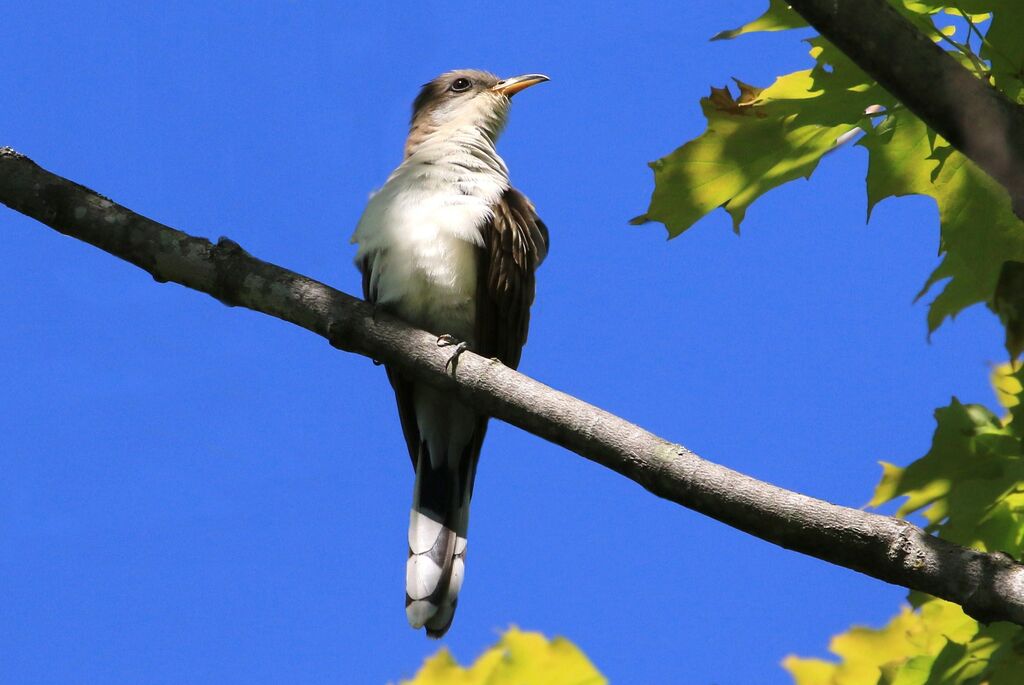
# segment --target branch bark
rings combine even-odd
[[[450,352],[437,347],[435,336],[373,311],[369,304],[309,278],[255,258],[224,237],[215,244],[154,222],[84,187],[48,172],[8,147],[0,149],[0,202],[71,237],[86,241],[149,272],[159,282],[172,281],[210,295],[227,304],[249,308],[301,326],[327,339],[336,347],[391,364],[428,383],[454,393],[493,416],[564,447],[634,480],[651,492],[775,544],[896,584],[955,602],[980,621],[1006,620],[1024,626],[1024,567],[1003,553],[986,554],[935,538],[908,522],[836,505],[762,482],[708,461],[629,422],[473,353],[464,353],[451,374],[445,368]]]
[[[1012,102],[991,85],[975,76],[904,17],[886,0],[789,0],[790,6],[810,24],[933,129],[1003,186],[1010,194],[1015,214],[1024,221],[1024,109]]]

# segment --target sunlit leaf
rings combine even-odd
[[[722,206],[732,215],[734,231],[738,229],[750,204],[767,191],[793,179],[809,177],[824,154],[835,148],[837,138],[859,126],[868,125],[864,110],[872,105],[889,103],[891,99],[882,89],[869,83],[862,73],[842,54],[820,38],[812,41],[812,53],[819,61],[817,68],[780,77],[763,91],[738,81],[740,97],[736,98],[726,89],[713,88],[711,95],[700,101],[709,125],[705,133],[651,165],[655,175],[655,188],[648,211],[632,221],[636,224],[653,221],[664,223],[671,237],[677,236],[706,214]]]
[[[921,655],[910,659],[892,673],[892,685],[982,685],[994,673],[1005,673],[1013,664],[1006,656],[1013,656],[1005,652],[996,657],[995,653],[1012,644],[1013,633],[1020,629],[1013,628],[1009,631],[978,626],[975,622],[970,621],[976,628],[977,633],[966,637],[949,636],[938,654]]]
[[[932,597],[915,612],[906,607],[882,629],[856,627],[834,638],[829,648],[839,660],[805,659],[793,656],[787,657],[783,664],[798,685],[1012,685],[1019,685],[1024,674],[1024,629],[1005,623],[982,626],[964,614],[958,606]]]
[[[978,405],[964,405],[954,399],[951,405],[936,411],[937,426],[931,448],[925,456],[903,469],[887,464],[883,464],[883,476],[870,505],[875,506],[894,499],[904,498],[897,513],[902,517],[921,511],[928,523],[928,528],[955,542],[980,548],[1021,554],[1020,539],[1024,524],[1024,496],[1015,491],[1024,483],[1024,462],[1022,458],[1020,437],[987,409]]]
[[[945,318],[954,316],[968,306],[993,299],[1003,263],[1008,260],[1024,261],[1024,224],[1013,213],[1009,197],[1005,189],[980,170],[962,154],[932,132],[921,120],[905,109],[897,109],[860,142],[869,150],[868,195],[870,208],[887,197],[917,194],[933,198],[938,205],[940,224],[940,250],[944,255],[941,263],[928,279],[919,296],[924,295],[932,286],[949,279],[929,307],[928,318],[929,331],[934,331]]]
[[[913,681],[909,679],[911,672],[926,667],[930,669],[931,664],[950,640],[968,642],[978,630],[977,623],[965,615],[957,605],[939,600],[931,600],[918,611],[905,608],[885,626],[879,629],[856,627],[833,638],[829,649],[840,659],[836,662],[788,656],[782,664],[792,675],[797,685],[865,685],[893,681],[881,679],[887,674],[894,675],[906,668],[908,675],[903,676],[905,685]]]
[[[973,303],[987,303],[1003,322],[1011,360],[1024,352],[1024,225],[1012,213],[1006,192],[912,114],[894,102],[832,46],[816,38],[812,52],[816,68],[779,77],[771,87],[752,95],[742,87],[737,97],[720,88],[702,102],[709,126],[705,133],[654,164],[656,186],[648,212],[637,219],[662,221],[673,238],[719,205],[731,213],[736,229],[752,201],[773,187],[811,173],[840,128],[859,126],[869,131],[862,142],[869,154],[868,195],[870,209],[884,198],[916,194],[934,198],[938,210],[940,263],[920,292],[939,291],[927,310],[929,332]],[[1023,372],[1019,364],[995,367],[991,379],[1000,404],[1010,414],[1002,419],[984,407],[956,401],[936,411],[937,425],[929,453],[904,468],[886,462],[870,505],[899,501],[899,516],[922,516],[930,533],[978,549],[1004,551],[1020,559],[1024,551],[1024,405],[1021,401]],[[830,648],[838,660],[787,658],[784,664],[798,685],[1018,685],[1024,682],[1024,629],[1005,623],[981,626],[952,604],[911,592],[911,604],[882,629],[855,628],[834,638]],[[961,64],[1017,102],[1024,105],[1024,3],[1019,0],[890,0],[890,4]],[[773,2],[761,18],[715,38],[727,38],[754,31],[785,29],[789,11],[783,2]],[[882,104],[886,117],[873,130],[857,108]]]
[[[934,198],[939,208],[941,262],[927,280],[919,297],[934,288],[938,293],[927,309],[929,332],[970,305],[988,302],[1007,327],[1006,346],[1013,356],[1024,350],[1024,278],[1015,280],[1009,265],[1024,264],[1024,226],[1012,212],[1006,191],[905,109],[895,106],[888,94],[824,40],[812,39],[815,69],[783,75],[750,102],[718,88],[700,102],[708,124],[706,132],[654,163],[655,187],[648,210],[632,223],[663,222],[673,238],[719,206],[730,212],[737,232],[750,204],[762,194],[789,181],[809,177],[821,159],[846,132],[871,126],[863,111],[872,104],[886,107],[889,117],[863,143],[870,153],[869,201],[872,206],[885,197],[918,194]],[[894,0],[892,6],[950,52],[953,58],[1018,101],[1024,102],[1024,5],[1020,0],[966,0],[956,3],[931,0]],[[787,3],[774,0],[760,18],[715,38],[790,27],[797,21]],[[940,12],[945,18],[941,29],[932,20]],[[960,42],[943,41],[942,36],[955,34]]]
[[[1019,362],[999,364],[993,367],[990,373],[990,382],[996,395],[997,400],[1002,407],[1009,410],[1020,404],[1019,396],[1022,391],[1022,384],[1018,375],[1022,366]],[[1004,424],[1013,417],[1009,417],[1003,420]]]
[[[426,661],[413,679],[402,683],[409,685],[605,685],[607,681],[580,650],[565,638],[558,637],[548,640],[541,633],[521,631],[513,627],[504,633],[497,644],[486,651],[471,666],[461,667],[445,647]]]
[[[937,424],[930,452],[904,469],[883,463],[883,474],[872,505],[902,497],[899,516],[921,511],[932,529],[944,538],[981,549],[1005,551],[1019,558],[1024,550],[1024,461],[1020,439],[1024,436],[1024,417],[1008,423],[979,405],[964,405],[954,399],[950,406],[935,411]],[[1024,631],[1018,626],[999,624],[981,627],[964,616],[976,629],[942,633],[947,641],[938,652],[926,648],[889,671],[884,679],[865,678],[856,682],[895,685],[992,685],[1024,682]],[[1015,413],[1022,412],[1022,372],[1020,364],[1005,364],[993,370],[991,380],[1002,405]],[[939,600],[924,600],[920,611],[921,628],[932,631],[934,618],[927,610]]]
[[[762,15],[752,21],[737,28],[720,32],[710,39],[717,40],[730,39],[746,33],[778,31],[807,26],[806,22],[783,0],[770,0],[769,7]]]
[[[994,84],[1012,100],[1020,104],[1024,104],[1024,4],[1018,0],[998,0],[990,3],[994,9],[993,17],[980,52],[981,57],[990,62]]]
[[[948,3],[941,0],[899,0],[895,4],[905,10],[911,12],[924,15],[935,14],[944,10]]]

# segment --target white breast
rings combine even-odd
[[[357,264],[367,257],[372,265],[370,291],[375,294],[376,302],[389,308],[408,321],[438,334],[448,333],[471,343],[477,280],[477,249],[484,244],[480,228],[490,218],[491,206],[509,185],[502,163],[499,171],[487,165],[469,149],[450,140],[441,140],[436,146],[424,145],[395,171],[382,189],[371,198],[353,237],[358,244]]]

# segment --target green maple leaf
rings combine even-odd
[[[789,4],[782,0],[770,0],[769,7],[761,16],[737,28],[718,32],[711,40],[718,40],[731,39],[747,33],[778,31],[808,26],[802,17],[790,8]]]
[[[1024,104],[1024,29],[1024,4],[1017,0],[1004,0],[985,3],[993,8],[992,22],[987,32],[979,55],[990,63],[993,84],[1018,104]]]
[[[950,406],[936,410],[937,425],[930,452],[904,469],[883,463],[883,476],[870,503],[872,507],[899,498],[904,498],[896,515],[904,516],[920,511],[928,523],[927,528],[954,542],[982,549],[1004,551],[1017,556],[1021,555],[1024,530],[1024,460],[1017,425],[1004,423],[987,409],[978,405],[965,405],[954,399]]]
[[[828,136],[847,113],[840,100],[854,93],[879,93],[871,81],[821,42],[815,70],[784,76],[756,97],[724,107],[720,91],[701,101],[708,119],[708,132],[654,164],[656,185],[649,211],[637,219],[662,221],[673,238],[718,205],[731,212],[737,227],[751,201],[774,186],[811,173],[828,148]],[[917,194],[933,197],[939,210],[941,263],[918,294],[942,287],[928,311],[929,331],[971,304],[987,301],[1007,327],[1007,347],[1013,358],[1024,350],[1024,225],[1012,214],[1005,191],[907,111],[880,97],[876,103],[888,105],[886,119],[861,141],[869,153],[869,208],[886,197]],[[930,452],[904,469],[887,463],[871,505],[901,499],[898,515],[922,514],[930,531],[953,541],[986,550],[1004,550],[1019,558],[1024,551],[1024,412],[1021,368],[1007,365],[993,372],[993,384],[1008,415],[1000,418],[980,405],[965,405],[956,400],[936,412],[937,426]],[[1017,685],[1024,682],[1024,629],[1010,624],[979,625],[953,604],[911,592],[915,612],[907,607],[883,629],[855,628],[834,638],[830,647],[839,661],[788,657],[784,663],[798,685]],[[1024,5],[1020,0],[964,0],[954,3],[931,0],[890,0],[897,10],[949,50],[955,59],[1020,104],[1024,104]],[[778,30],[800,25],[784,2],[772,2],[764,16],[715,38],[728,38],[758,30]],[[953,26],[937,29],[932,17],[940,12],[955,16],[968,26],[958,40]],[[813,81],[803,102],[780,85],[798,85],[808,75]],[[827,80],[821,67],[824,62],[837,65]],[[741,107],[763,107],[753,120]],[[975,55],[970,41],[982,46]]]
[[[716,89],[700,103],[709,124],[705,133],[650,165],[655,174],[655,187],[648,211],[631,222],[637,224],[655,220],[664,224],[672,238],[680,234],[706,214],[721,206],[732,215],[734,230],[738,230],[749,205],[762,194],[793,179],[810,177],[823,155],[836,147],[836,139],[859,126],[869,125],[864,111],[869,106],[889,103],[893,99],[879,87],[871,85],[856,66],[822,38],[813,39],[811,53],[818,61],[816,68],[783,76],[763,90],[738,81],[739,97],[735,99],[727,88]]]
[[[867,182],[869,209],[885,198],[915,194],[932,197],[938,205],[940,224],[940,252],[944,253],[943,261],[927,280],[918,298],[942,280],[950,279],[929,307],[928,326],[932,332],[948,317],[952,317],[973,303],[992,302],[1004,261],[1024,261],[1024,225],[1013,213],[1006,190],[928,128],[921,120],[907,110],[899,108],[860,142],[870,152]]]
[[[654,171],[655,187],[648,210],[631,223],[662,222],[673,238],[719,206],[729,211],[737,232],[749,207],[759,196],[784,183],[811,175],[824,155],[836,148],[836,139],[857,127],[871,131],[864,109],[873,105],[886,107],[889,117],[861,142],[869,153],[868,195],[870,207],[886,197],[918,194],[932,197],[939,207],[941,263],[927,280],[918,297],[935,288],[940,292],[929,305],[927,318],[929,333],[970,305],[988,302],[1007,327],[1006,345],[1012,357],[1024,350],[1024,226],[1012,212],[1006,191],[925,126],[826,41],[816,37],[811,54],[818,64],[812,69],[782,76],[763,91],[738,81],[739,98],[722,88],[700,101],[709,125],[703,134],[650,165]],[[956,4],[934,0],[892,0],[895,7],[937,42],[943,42],[957,60],[1019,102],[1024,102],[1024,5],[1020,0],[964,0]],[[785,2],[773,0],[762,17],[714,38],[729,38],[755,31],[772,31],[803,25]],[[961,20],[961,42],[953,41],[954,27],[936,28],[932,16],[944,12]],[[968,45],[972,39],[982,47],[976,56]],[[983,40],[979,24],[990,19]]]
[[[949,540],[987,550],[1003,550],[1019,558],[1024,548],[1024,457],[1021,452],[1024,435],[1024,371],[1019,363],[993,369],[992,384],[1001,405],[1011,413],[1002,420],[983,406],[962,404],[954,398],[950,405],[936,410],[937,425],[930,452],[904,469],[883,463],[884,472],[871,506],[902,498],[897,515],[922,514],[928,529]],[[830,648],[839,658],[838,662],[790,657],[783,663],[798,685],[1014,685],[1024,682],[1024,628],[1004,623],[982,626],[965,615],[958,606],[916,592],[909,597],[917,612],[905,609],[882,629],[855,628],[834,638]]]

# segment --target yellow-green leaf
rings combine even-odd
[[[720,32],[711,38],[711,40],[721,40],[734,38],[740,35],[753,32],[767,32],[784,30],[806,26],[806,22],[783,0],[770,0],[769,7],[762,15],[752,21],[737,28]]]
[[[402,682],[406,685],[519,685],[528,683],[532,685],[604,685],[608,682],[580,650],[567,639],[559,637],[548,640],[541,633],[521,631],[513,626],[502,635],[498,643],[483,654],[469,667],[461,667],[445,647],[427,660],[412,680]]]
[[[1024,4],[1018,0],[996,0],[990,3],[994,11],[992,19],[979,55],[991,64],[992,77],[994,85],[1001,90],[1012,100],[1020,104],[1024,104],[1024,37]]]
[[[1018,374],[1023,366],[1018,362],[995,365],[990,372],[990,381],[996,396],[997,400],[1002,407],[1009,410],[1020,404],[1019,396],[1024,389]],[[1012,417],[1008,417],[1003,419],[1005,425]]]
[[[653,163],[655,186],[648,211],[631,222],[662,221],[673,238],[719,206],[730,212],[737,232],[750,204],[760,195],[788,181],[810,175],[838,137],[858,127],[871,128],[862,111],[871,104],[886,107],[890,117],[863,141],[870,154],[869,202],[872,206],[885,197],[916,194],[933,197],[939,206],[941,263],[927,280],[918,297],[935,287],[940,291],[928,308],[929,332],[973,303],[987,303],[997,311],[1007,328],[1007,347],[1014,356],[1024,349],[1024,279],[999,281],[1005,265],[1024,265],[1024,226],[1012,212],[1006,191],[920,122],[912,113],[895,105],[888,94],[821,38],[813,39],[816,68],[783,76],[749,103],[718,88],[700,102],[709,125],[702,135]],[[964,0],[955,4],[938,0],[892,0],[893,6],[964,65],[1020,103],[1024,103],[1024,4],[1018,0]],[[787,2],[773,0],[762,17],[715,38],[791,27],[796,20]],[[956,24],[937,27],[933,20],[939,14]],[[959,40],[942,39],[955,33]]]
[[[921,120],[905,109],[897,109],[860,141],[870,152],[867,184],[869,208],[888,197],[916,194],[933,198],[938,205],[940,222],[940,250],[944,255],[943,260],[927,281],[918,296],[922,296],[933,286],[948,279],[940,293],[929,306],[928,329],[933,332],[945,318],[954,316],[969,305],[993,300],[1003,262],[1009,260],[1024,261],[1024,224],[1014,215],[1006,190],[929,129]]]
[[[780,77],[768,88],[759,90],[738,81],[740,97],[736,99],[727,88],[713,89],[711,95],[700,102],[708,124],[707,130],[669,155],[650,164],[655,174],[655,189],[647,212],[633,220],[634,224],[656,221],[664,223],[671,237],[677,236],[706,214],[722,206],[732,215],[734,230],[738,230],[747,209],[754,200],[767,191],[793,179],[810,176],[823,155],[836,147],[836,139],[859,126],[866,125],[865,108],[890,102],[892,98],[871,82],[843,55],[820,38],[812,41],[812,55],[818,59],[818,67]]]
[[[876,685],[887,674],[898,674],[902,669],[907,669],[903,685],[909,685],[912,672],[930,664],[950,640],[965,642],[971,639],[977,631],[977,623],[965,615],[957,605],[934,599],[924,604],[918,612],[906,607],[883,628],[856,627],[833,638],[829,648],[840,660],[833,662],[788,656],[783,663],[798,685]]]
[[[954,398],[950,406],[939,409],[935,413],[937,424],[931,448],[927,454],[903,469],[883,463],[883,475],[870,505],[875,506],[900,497],[904,498],[896,514],[901,517],[920,511],[928,522],[928,528],[955,542],[987,550],[999,550],[1019,555],[1023,550],[1021,540],[1024,529],[1024,494],[1018,491],[1024,484],[1024,462],[1020,437],[1014,431],[1015,424],[1007,425],[981,405],[963,405]]]
[[[879,462],[883,472],[882,477],[874,492],[871,500],[869,501],[868,506],[877,507],[893,499],[899,495],[900,484],[903,478],[904,468],[883,461]]]
[[[835,662],[789,656],[783,664],[798,685],[1018,685],[1024,676],[1024,631],[1018,626],[1004,623],[982,626],[964,614],[957,605],[929,597],[916,612],[906,607],[882,629],[856,627],[834,638],[830,648],[840,659]]]

